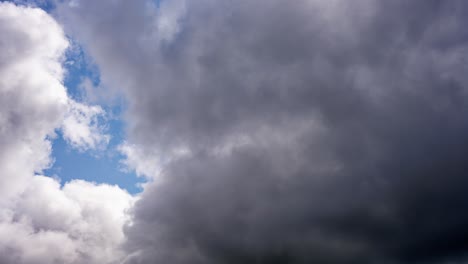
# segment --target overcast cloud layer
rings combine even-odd
[[[341,263],[466,263],[468,256],[468,74],[468,2],[461,0],[434,1],[430,0],[326,0],[248,0],[228,1],[212,0],[114,1],[75,0],[58,3],[55,13],[66,32],[81,42],[100,68],[102,85],[123,94],[128,107],[125,118],[128,138],[119,148],[127,158],[122,162],[150,180],[130,210],[130,221],[125,222],[125,211],[134,199],[117,187],[74,181],[61,188],[54,179],[34,175],[50,163],[50,138],[55,129],[61,129],[70,143],[78,149],[96,148],[109,138],[93,121],[103,110],[68,99],[62,83],[61,55],[68,44],[62,30],[52,18],[40,10],[0,4],[0,36],[0,76],[0,191],[1,206],[0,215],[0,263],[111,263],[134,264]],[[66,128],[78,124],[84,129]]]
[[[154,180],[145,190],[133,210],[133,225],[126,228],[128,256],[125,263],[389,263],[439,262],[462,260],[467,253],[468,221],[467,171],[468,167],[467,40],[466,21],[468,4],[464,1],[318,1],[311,0],[289,1],[189,1],[165,0],[158,9],[145,1],[81,1],[72,8],[63,6],[62,13],[70,30],[84,42],[100,67],[104,83],[123,91],[128,101],[129,146],[139,155],[129,157],[129,163]],[[160,164],[163,169],[143,168]]]

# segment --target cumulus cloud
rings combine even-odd
[[[61,83],[63,72],[60,62],[61,54],[68,45],[60,27],[44,12],[38,9],[20,8],[8,3],[2,3],[0,10],[0,31],[2,36],[0,43],[2,51],[0,57],[0,124],[1,132],[0,143],[1,147],[0,156],[0,182],[1,196],[3,197],[20,190],[34,172],[39,172],[49,164],[50,142],[45,138],[54,134],[54,129],[60,125],[62,113],[66,111],[68,99],[64,88]]]
[[[120,258],[118,246],[124,239],[122,227],[126,219],[125,210],[130,207],[134,199],[125,191],[115,186],[102,185],[81,181],[72,181],[61,186],[58,180],[38,175],[51,165],[51,143],[57,129],[62,129],[65,137],[72,145],[81,148],[96,147],[106,136],[102,135],[96,120],[96,116],[104,113],[101,108],[76,102],[69,98],[63,85],[63,53],[69,44],[62,29],[54,19],[42,10],[1,2],[0,7],[0,181],[0,263],[17,264],[42,264],[59,263],[70,264],[93,263],[110,263]]]
[[[3,216],[0,222],[0,263],[45,263],[111,263],[122,257],[117,249],[124,239],[122,227],[127,220],[125,210],[131,206],[132,198],[128,193],[115,186],[101,185],[78,180],[67,183],[61,188],[60,183],[50,177],[37,176],[30,179],[27,189],[8,207],[2,209]]]

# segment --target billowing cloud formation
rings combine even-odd
[[[0,192],[2,197],[18,191],[25,186],[27,181],[32,174],[46,167],[49,163],[50,142],[44,138],[54,133],[54,129],[59,125],[62,113],[66,111],[68,97],[64,88],[61,83],[63,72],[59,59],[67,44],[60,27],[47,15],[42,11],[35,9],[18,8],[11,4],[2,3],[0,11],[0,32],[2,36],[0,43],[1,48],[0,61],[0,126],[1,130],[0,144],[1,148],[0,155]]]
[[[141,168],[155,152],[160,154],[153,163],[170,160],[158,173],[160,177],[147,187],[133,209],[133,222],[126,229],[128,254],[123,263],[175,263],[426,263],[464,260],[467,254],[468,234],[468,180],[466,173],[468,166],[467,36],[466,28],[468,4],[464,1],[297,0],[222,1],[214,0],[189,1],[165,0],[158,6],[151,1],[100,1],[82,0],[72,5],[61,5],[60,11],[71,32],[84,42],[101,69],[104,83],[122,90],[128,99],[129,144],[136,147],[142,160],[139,167],[137,157],[131,160],[132,166],[145,173],[153,170]],[[181,149],[187,154],[175,158],[170,155]]]
[[[456,260],[466,255],[468,216],[463,210],[468,206],[467,155],[468,116],[466,95],[467,45],[466,19],[468,5],[461,1],[304,1],[203,1],[162,1],[162,7],[151,9],[146,1],[122,2],[80,1],[78,6],[64,10],[75,33],[82,38],[101,67],[104,80],[122,89],[129,100],[130,140],[144,153],[173,153],[185,148],[189,154],[173,160],[162,170],[163,178],[148,186],[134,208],[133,224],[127,228],[127,263],[399,263]],[[161,13],[165,5],[177,6],[170,15]],[[162,16],[168,16],[172,22],[160,25]],[[145,163],[149,155],[140,155]]]
[[[61,128],[65,137],[75,147],[82,149],[95,147],[100,138],[105,136],[94,121],[101,112],[100,107],[92,107],[74,101],[68,97],[62,82],[64,71],[61,65],[63,53],[69,44],[61,28],[50,16],[40,9],[22,7],[9,3],[0,2],[0,188],[0,264],[42,264],[59,263],[67,264],[110,263],[120,258],[118,246],[124,239],[122,227],[126,220],[125,211],[131,205],[133,198],[125,191],[113,186],[96,184],[77,180],[67,183],[62,188],[57,180],[34,174],[39,174],[50,165],[51,138],[55,137],[55,130]]]
[[[52,178],[41,176],[37,176],[30,179],[27,189],[13,202],[9,208],[3,208],[1,212],[0,231],[0,263],[22,264],[77,263],[112,263],[121,257],[118,247],[124,238],[122,227],[126,220],[124,212],[131,204],[131,198],[129,194],[115,186],[99,185],[79,180],[68,183],[61,189],[58,182]]]

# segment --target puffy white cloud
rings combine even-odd
[[[2,51],[0,55],[0,180],[0,197],[5,197],[18,191],[25,187],[27,182],[35,172],[39,172],[50,164],[50,141],[46,139],[54,134],[55,128],[59,127],[64,113],[67,112],[67,94],[61,82],[63,74],[63,70],[61,66],[61,57],[68,44],[60,26],[42,10],[18,7],[9,3],[0,3],[0,46]]]
[[[42,10],[1,2],[0,9],[0,263],[17,264],[40,264],[61,263],[65,264],[110,263],[120,258],[118,246],[124,239],[122,228],[126,219],[126,211],[131,205],[134,198],[125,191],[116,186],[100,185],[83,181],[72,181],[61,187],[57,180],[38,175],[51,164],[51,141],[55,136],[55,129],[62,129],[64,137],[73,146],[79,149],[97,148],[108,141],[108,136],[102,133],[102,126],[98,124],[98,116],[105,114],[99,106],[90,106],[74,101],[67,96],[66,90],[62,83],[64,72],[62,65],[64,51],[69,45],[62,29],[51,16]]]
[[[125,212],[131,206],[133,198],[126,192],[115,186],[99,185],[79,180],[68,183],[61,189],[59,182],[51,178],[42,176],[36,176],[31,179],[26,190],[8,207],[1,208],[4,215],[0,218],[0,252],[12,251],[14,253],[9,255],[5,253],[0,254],[0,261],[10,260],[12,254],[15,260],[10,263],[110,263],[123,257],[117,248],[125,240],[122,228],[127,219]]]
[[[167,151],[163,153],[154,148],[150,150],[138,145],[132,144],[125,142],[118,147],[119,152],[125,157],[121,162],[124,166],[124,170],[133,170],[139,176],[143,176],[150,180],[161,179],[160,176],[165,166],[174,160],[190,156],[190,150],[186,148],[175,148],[170,151]]]

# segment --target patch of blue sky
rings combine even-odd
[[[120,117],[123,110],[123,100],[116,100],[118,103],[105,104],[100,106],[107,112],[107,117],[103,120],[107,129],[106,133],[110,134],[111,138],[107,148],[103,150],[80,151],[71,147],[63,138],[61,132],[57,131],[57,137],[53,140],[52,151],[52,155],[54,162],[50,168],[44,171],[44,174],[60,179],[62,184],[75,179],[81,179],[98,183],[114,184],[134,194],[141,191],[140,184],[144,182],[143,178],[139,177],[132,171],[125,170],[120,160],[125,159],[116,148],[125,140],[124,124]],[[70,38],[71,45],[65,55],[65,61],[64,66],[67,72],[64,80],[64,84],[70,97],[79,102],[83,102],[87,103],[86,93],[83,89],[83,81],[87,79],[92,87],[99,87],[100,83],[100,77],[98,67],[93,64],[81,46]],[[54,0],[0,0],[0,2],[11,2],[23,5],[38,7],[51,14],[55,6]],[[160,0],[155,0],[158,4]]]
[[[110,134],[111,138],[109,144],[105,150],[80,151],[73,148],[62,138],[60,131],[57,131],[58,136],[53,142],[53,147],[52,154],[55,160],[52,167],[45,171],[46,175],[57,177],[61,179],[62,184],[75,179],[81,179],[94,182],[101,183],[115,184],[127,190],[131,193],[137,193],[141,191],[140,185],[144,180],[134,173],[124,169],[121,161],[124,157],[118,152],[117,148],[125,139],[124,124],[120,118],[123,106],[122,104],[109,103],[101,106],[107,112],[107,117],[103,119],[106,127],[106,133]],[[90,80],[92,87],[98,87],[100,83],[99,72],[97,67],[90,62],[82,48],[76,43],[72,42],[73,44],[70,50],[67,52],[65,66],[67,73],[64,80],[64,84],[70,97],[78,101],[86,101],[86,96],[82,84],[85,79]]]
[[[41,8],[46,11],[49,12],[55,8],[55,4],[57,1],[59,2],[63,2],[63,0],[4,0],[0,0],[0,2],[12,2],[18,4],[33,6]],[[164,0],[152,0],[156,7],[160,7],[161,3]]]
[[[46,12],[50,12],[55,6],[55,4],[53,0],[7,0],[3,1],[0,1],[1,2],[10,2],[23,5],[38,7],[46,11]]]

